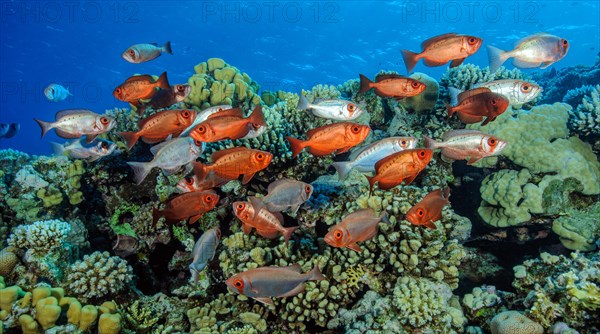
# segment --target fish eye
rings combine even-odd
[[[420,151],[419,154],[420,157],[423,158],[424,158],[426,154],[425,155],[425,151]]]
[[[495,138],[491,137],[490,137],[487,142],[488,142],[488,145],[491,146],[496,146],[497,144],[497,140]]]
[[[116,88],[115,91],[118,95],[119,94],[121,93],[121,88]]]
[[[563,46],[567,46],[568,45],[568,41],[566,39],[562,39],[562,44]]]
[[[411,85],[414,89],[415,88],[419,87],[419,82],[415,81],[413,81]]]
[[[476,43],[476,39],[474,37],[470,37],[468,40],[468,42],[470,45],[474,45]]]
[[[417,215],[420,217],[424,216],[424,210],[422,209],[418,209],[417,211]]]
[[[189,177],[185,179],[185,181],[188,185],[192,185],[194,183],[194,179],[191,177]]]
[[[105,142],[104,141],[101,145],[102,148],[104,149],[108,149],[108,144]]]
[[[355,125],[355,126],[352,127],[351,131],[356,134],[359,133],[360,129],[359,127]]]
[[[134,50],[130,50],[129,53],[130,56],[134,56],[135,55],[135,51]]]
[[[354,112],[356,108],[356,107],[353,103],[349,103],[347,106],[348,111],[350,112]]]
[[[491,102],[492,105],[496,105],[497,104],[497,100],[496,99],[492,99]]]
[[[197,127],[196,130],[198,132],[202,134],[206,132],[206,130],[205,126],[201,125]]]
[[[101,123],[105,125],[109,123],[109,119],[105,117],[101,117],[100,119]]]
[[[234,286],[237,288],[243,288],[244,286],[244,284],[242,280],[238,280],[234,281]]]
[[[265,157],[266,156],[262,153],[257,153],[256,158],[259,160],[263,160]]]
[[[407,145],[407,141],[406,140],[402,140],[400,144],[401,144],[401,146],[405,147]]]
[[[198,140],[196,140],[195,139],[194,144],[199,147],[202,145],[202,142]]]
[[[521,87],[522,92],[526,93],[530,91],[531,90],[531,86],[530,86],[527,84],[523,84]]]
[[[340,239],[342,238],[343,234],[342,232],[338,230],[338,232],[337,230],[334,234],[334,237],[339,240]]]
[[[245,208],[245,204],[241,203],[237,205],[237,209],[239,210],[243,210]]]
[[[190,116],[190,112],[188,110],[184,110],[182,113],[182,115],[184,118],[188,118]]]
[[[213,200],[213,199],[212,195],[206,195],[205,198],[205,202],[212,202]]]
[[[305,191],[307,194],[311,192],[311,186],[306,186],[305,189]]]
[[[176,87],[177,91],[182,92],[184,91],[184,86],[182,85],[177,85]]]
[[[254,129],[258,129],[260,128],[260,124],[256,123],[253,123],[251,124]]]

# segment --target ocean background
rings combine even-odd
[[[3,1],[1,5],[0,70],[1,81],[0,122],[21,122],[21,132],[13,138],[0,140],[0,148],[12,148],[35,154],[51,154],[50,141],[64,142],[52,132],[40,141],[40,130],[33,118],[51,121],[58,109],[85,108],[101,113],[108,109],[129,105],[112,97],[112,90],[132,74],[158,74],[167,70],[170,84],[183,83],[193,74],[193,66],[211,57],[218,57],[246,72],[266,90],[281,90],[297,92],[319,83],[336,85],[358,77],[359,72],[371,77],[381,69],[406,74],[400,49],[419,51],[421,42],[429,37],[448,32],[476,35],[484,39],[483,47],[465,62],[487,66],[486,44],[508,49],[520,38],[538,32],[556,34],[570,41],[570,50],[565,58],[553,66],[559,68],[578,64],[593,65],[600,49],[600,10],[598,1],[506,1],[464,3],[460,2],[382,1],[243,2],[231,1],[116,1],[64,2],[42,1]],[[171,40],[174,55],[165,54],[153,61],[132,65],[121,58],[122,52],[132,44],[152,42],[161,44]],[[73,96],[62,102],[50,102],[44,97],[43,89],[52,82],[68,86]],[[421,63],[415,68],[438,79],[448,67],[428,68]]]

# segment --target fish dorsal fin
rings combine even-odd
[[[302,273],[302,269],[300,265],[298,264],[294,264],[287,267],[285,268],[291,271],[297,272],[298,273]]]
[[[128,78],[125,82],[130,82],[143,81],[147,81],[154,82],[153,76],[146,74],[143,75],[135,75]]]
[[[487,93],[492,91],[488,88],[484,87],[478,87],[480,88],[476,88],[459,93],[457,97],[459,103],[463,101],[469,97],[477,95],[483,93]]]
[[[217,112],[213,114],[208,116],[207,119],[215,118],[220,117],[232,117],[243,118],[243,111],[239,108],[235,107],[237,108],[225,109]]]
[[[55,116],[56,121],[57,120],[60,118],[71,115],[76,114],[90,114],[97,115],[96,113],[90,110],[84,109],[69,109],[65,110],[62,110],[57,112]]]
[[[477,135],[478,134],[484,135],[481,131],[468,129],[458,129],[456,130],[451,130],[445,133],[444,134],[442,138],[443,141],[446,141],[451,138],[455,136],[473,135]]]
[[[376,162],[375,166],[375,170],[377,170],[383,165],[397,156],[397,153],[395,153],[390,155]],[[405,151],[400,151],[403,152]]]
[[[214,162],[225,156],[229,154],[235,153],[237,152],[248,151],[249,149],[245,147],[235,147],[233,148],[227,149],[214,152],[211,156],[212,161]]]
[[[268,189],[267,188],[268,193],[272,193],[275,189],[277,187],[281,184],[286,183],[290,181],[289,179],[284,178],[272,182],[269,184]]]
[[[376,76],[375,80],[378,82],[385,80],[392,79],[398,79],[405,78],[407,77],[397,74],[381,74]]]
[[[541,32],[542,33],[538,33],[524,37],[515,42],[514,46],[515,48],[519,46],[521,44],[536,38],[538,38],[546,36],[551,36],[551,35],[547,33]]]
[[[154,157],[158,152],[159,151],[166,146],[171,143],[171,140],[167,140],[150,148],[150,152],[151,152]]]
[[[422,42],[421,46],[422,50],[425,50],[426,48],[439,41],[446,38],[455,36],[458,34],[456,33],[448,33],[430,38]]]
[[[158,43],[152,42],[154,43],[149,43],[149,44],[154,46],[158,46]]]

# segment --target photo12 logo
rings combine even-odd
[[[59,23],[64,23],[76,24],[83,23],[97,23],[103,21],[118,23],[138,23],[140,9],[138,3],[134,2],[100,1],[90,1],[86,2],[72,1],[2,1],[0,5],[0,19],[2,23],[22,24]]]
[[[297,23],[301,21],[319,23],[337,23],[338,19],[339,5],[335,2],[283,2],[273,1],[257,2],[235,1],[202,1],[201,6],[201,23],[213,22],[224,23],[255,23],[259,22],[276,23]]]
[[[442,23],[475,22],[496,23],[509,20],[515,23],[538,23],[537,15],[539,11],[539,4],[533,1],[523,2],[472,2],[468,1],[464,2],[450,1],[404,1],[400,4],[401,8],[401,19],[402,23]]]

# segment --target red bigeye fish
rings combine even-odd
[[[118,133],[127,143],[130,150],[140,138],[146,143],[151,144],[157,143],[165,140],[170,136],[177,137],[193,122],[196,116],[196,111],[187,109],[179,110],[163,110],[139,121],[138,126],[140,130],[136,132],[120,132]]]
[[[391,155],[378,161],[375,165],[375,175],[371,177],[367,176],[370,186],[370,194],[374,186],[377,182],[380,189],[387,190],[395,187],[404,182],[408,186],[426,166],[429,162],[432,156],[432,150],[428,149],[409,149]]]
[[[324,280],[325,278],[321,273],[317,265],[309,272],[302,274],[300,265],[296,264],[288,267],[278,267],[274,266],[251,269],[233,276],[226,280],[226,284],[230,290],[237,293],[254,299],[264,304],[273,305],[272,297],[289,297],[297,295],[305,290],[305,282],[311,280]]]
[[[451,103],[446,105],[448,113],[448,117],[451,117],[454,113],[458,113],[460,120],[464,123],[469,124],[481,122],[485,116],[485,120],[481,125],[483,126],[494,120],[498,116],[504,112],[510,104],[508,99],[504,96],[500,94],[491,92],[490,88],[480,87],[462,92],[450,86],[449,90],[451,98]]]
[[[155,208],[153,211],[153,224],[155,226],[160,217],[164,216],[169,223],[174,223],[187,219],[189,224],[193,224],[205,213],[213,209],[217,204],[219,200],[219,195],[211,189],[206,191],[185,193],[175,197],[168,202],[164,210],[159,210]]]
[[[170,90],[162,89],[158,90],[156,94],[152,98],[149,102],[140,103],[142,102],[135,102],[131,104],[136,108],[139,116],[142,116],[146,109],[150,107],[155,110],[167,108],[177,103],[184,101],[186,97],[190,94],[191,90],[191,86],[186,84],[180,84],[172,86]]]
[[[498,48],[492,46],[488,46],[488,55],[490,66],[490,70],[493,74],[508,58],[513,58],[513,65],[519,68],[532,68],[539,67],[543,70],[563,58],[567,54],[569,47],[569,43],[566,39],[556,36],[544,33],[540,33],[523,38],[516,43],[514,49],[510,51],[504,51]]]
[[[508,143],[494,136],[486,134],[476,130],[461,129],[459,130],[453,130],[446,132],[443,136],[442,141],[438,142],[426,136],[425,137],[425,146],[431,150],[441,149],[442,157],[446,160],[463,160],[469,158],[467,165],[472,165],[483,158],[500,154]]]
[[[198,163],[194,163],[194,171],[202,180],[208,173],[212,171],[218,176],[225,179],[234,180],[243,175],[242,184],[248,183],[257,172],[268,167],[273,157],[271,153],[264,151],[249,149],[245,147],[235,147],[229,149],[221,150],[213,153],[211,157],[213,163],[208,165]]]
[[[417,53],[406,50],[402,50],[402,54],[405,62],[408,73],[412,72],[417,63],[420,59],[424,59],[425,65],[432,67],[441,66],[452,60],[450,67],[456,67],[463,63],[465,58],[477,52],[482,44],[482,39],[474,36],[463,35],[459,35],[455,33],[449,33],[433,37],[425,41],[421,45],[422,49],[422,53]]]
[[[436,227],[434,223],[442,218],[441,212],[444,206],[451,203],[448,201],[450,189],[446,188],[443,192],[439,189],[433,191],[424,197],[420,202],[415,205],[407,212],[406,217],[407,220],[414,225],[421,226],[423,225],[431,229],[435,229]]]
[[[172,55],[171,42],[167,41],[162,47],[159,47],[157,43],[153,43],[137,44],[130,47],[122,53],[122,58],[131,63],[141,63],[149,61],[154,59],[160,56],[164,52]]]
[[[359,73],[360,79],[360,92],[361,94],[365,93],[374,87],[376,95],[387,98],[393,98],[397,100],[418,95],[426,89],[426,85],[414,79],[399,75],[393,74],[381,74],[376,77],[376,82],[373,82],[363,75]]]
[[[192,251],[193,260],[189,267],[194,284],[198,283],[199,274],[215,256],[217,247],[221,236],[220,228],[216,227],[206,231],[196,242]]]
[[[41,138],[51,129],[55,129],[57,135],[62,138],[71,139],[79,138],[86,135],[86,142],[90,143],[95,139],[97,135],[110,131],[116,125],[116,121],[111,117],[97,114],[90,110],[82,109],[71,109],[57,112],[55,116],[55,122],[47,122],[34,118],[41,128],[42,131]]]
[[[128,78],[125,82],[114,89],[113,93],[114,97],[122,101],[136,104],[140,102],[139,100],[152,99],[159,89],[171,90],[167,77],[167,73],[164,71],[156,81],[151,75],[138,75]]]
[[[242,110],[238,108],[226,109],[210,115],[205,121],[199,124],[190,132],[190,136],[195,139],[205,142],[214,142],[227,139],[235,140],[240,139],[247,135],[254,125],[257,127],[266,126],[262,111],[262,106],[258,105],[248,118],[244,118]]]
[[[213,172],[209,172],[204,178],[195,174],[184,178],[179,181],[176,187],[182,193],[194,191],[198,191],[207,190],[214,188],[219,187],[230,181],[229,179],[225,179],[218,176]]]
[[[362,142],[370,134],[370,126],[348,122],[341,122],[327,125],[313,129],[307,132],[308,139],[304,141],[288,136],[286,137],[290,143],[294,158],[307,146],[310,154],[316,156],[324,156],[333,153],[343,153]]]
[[[377,224],[387,217],[384,212],[381,216],[377,216],[372,209],[363,209],[354,212],[348,215],[339,223],[330,229],[324,239],[327,244],[334,247],[345,247],[361,253],[362,249],[356,243],[371,239],[377,234],[378,228]]]
[[[300,227],[283,227],[283,217],[281,213],[269,211],[265,208],[256,203],[256,199],[251,199],[251,203],[245,202],[233,202],[233,209],[234,213],[242,222],[242,228],[244,233],[249,234],[253,228],[256,228],[257,232],[268,239],[272,239],[281,234],[284,238],[286,245],[288,244],[292,233]]]

